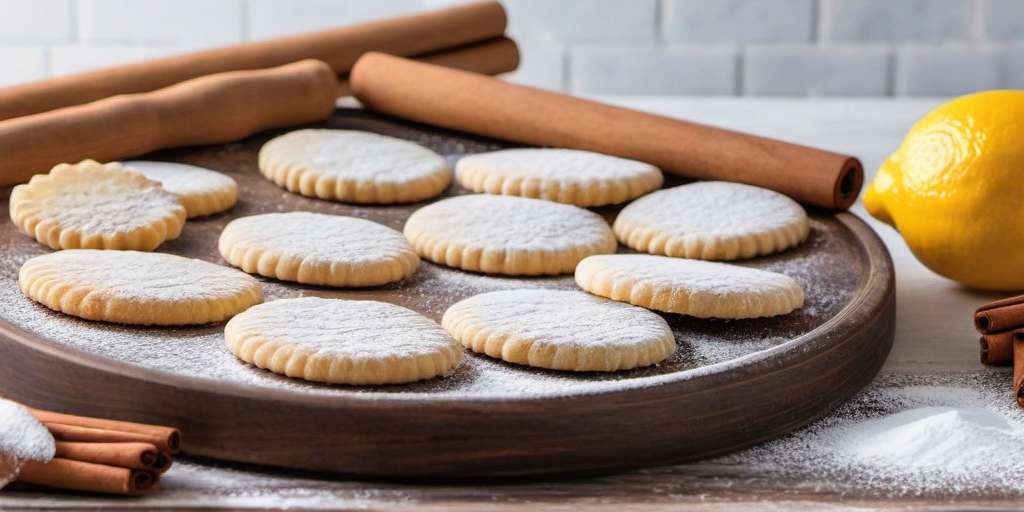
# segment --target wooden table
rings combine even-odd
[[[0,493],[0,508],[194,508],[217,507],[263,509],[302,508],[461,510],[607,509],[612,510],[692,510],[859,509],[865,507],[895,509],[937,508],[1020,509],[1024,504],[998,498],[891,499],[854,490],[838,493],[828,480],[779,481],[745,467],[715,463],[686,464],[610,475],[521,481],[440,483],[436,482],[356,481],[336,476],[275,471],[192,460],[180,463],[164,478],[161,490],[140,499],[117,499],[71,494],[49,494],[21,491]],[[850,153],[861,157],[870,176],[886,156],[895,149],[912,123],[940,100],[903,100],[693,99],[658,97],[610,97],[602,99],[624,105]],[[976,337],[968,317],[977,305],[995,296],[968,291],[934,274],[915,260],[893,229],[870,220],[891,250],[897,271],[897,322],[895,346],[880,378],[917,373],[993,373],[978,363]],[[861,205],[853,211],[867,219]]]

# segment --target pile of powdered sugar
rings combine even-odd
[[[826,489],[835,492],[876,492],[897,496],[1024,496],[1024,416],[1006,389],[1007,375],[1001,370],[973,374],[955,375],[884,375],[866,391],[831,415],[787,437],[732,455],[720,458],[713,462],[747,467],[767,476],[814,485],[816,490]]]
[[[14,402],[0,398],[0,489],[15,479],[23,462],[28,461],[37,461],[46,462],[54,457],[55,449],[55,440],[46,427],[35,418],[27,408]]]

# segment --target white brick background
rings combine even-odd
[[[505,0],[511,18],[510,31],[522,45],[523,65],[512,78],[521,82],[580,93],[832,96],[949,95],[997,87],[1024,87],[1024,0]],[[447,5],[461,0],[0,0],[0,84],[11,84],[138,59],[362,21]]]

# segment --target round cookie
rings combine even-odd
[[[575,272],[575,280],[580,287],[593,294],[651,309],[703,318],[738,319],[776,316],[788,313],[802,306],[804,299],[803,289],[795,280],[782,274],[723,263],[645,255],[624,254],[592,256],[581,261]]]
[[[743,184],[723,182],[697,182],[655,192],[634,201],[622,210],[613,224],[613,229],[620,242],[638,251],[677,257],[710,260],[730,260],[768,254],[792,247],[804,241],[810,232],[807,214],[800,205],[786,196],[770,190]]]
[[[440,195],[450,184],[452,172],[445,158],[422,146],[405,140],[359,131],[320,129],[304,129],[285,134],[268,141],[259,152],[259,168],[265,176],[283,188],[309,197],[363,204],[386,204],[415,202]]]
[[[518,148],[464,156],[456,165],[456,179],[464,188],[478,192],[536,198],[580,206],[598,206],[621,203],[636,198],[660,187],[663,182],[662,172],[656,167],[646,163],[587,151],[549,148]]]
[[[203,324],[222,321],[262,301],[262,289],[256,280],[242,272],[204,261],[167,254],[130,251],[108,251],[83,249],[56,252],[31,258],[21,266],[18,284],[25,295],[51,309],[80,318],[126,324],[153,325],[182,325]]]
[[[379,224],[358,218],[307,212],[291,212],[256,215],[236,219],[226,226],[219,239],[219,251],[226,261],[244,271],[282,280],[306,284],[348,287],[374,286],[401,280],[413,274],[421,263],[415,252],[401,233]]]
[[[234,179],[224,174],[201,167],[173,162],[145,161],[124,161],[123,166],[139,172],[152,180],[160,182],[164,189],[178,196],[185,208],[189,218],[215,214],[229,209],[235,205],[238,199],[238,186]]]
[[[613,234],[604,220],[597,214],[577,207],[540,200],[506,196],[482,195],[467,195],[442,200],[423,207],[410,216],[404,227],[405,235],[420,256],[437,263],[466,270],[497,274],[520,275],[552,275],[571,272],[579,261],[589,255],[615,252],[617,245]]]
[[[462,358],[462,348],[435,322],[411,310],[390,304],[373,301],[361,301],[305,297],[272,301],[252,308],[232,319],[225,327],[225,338],[230,351],[243,361],[279,374],[311,381],[338,384],[368,385],[405,383],[427,379],[448,373]]]
[[[576,371],[615,371],[647,366],[660,362],[672,354],[676,347],[673,334],[666,321],[657,314],[640,308],[575,291],[536,289],[521,289],[490,292],[474,296],[452,305],[443,316],[442,325],[454,338],[473,351],[514,363],[549,369]]]
[[[101,164],[90,159],[74,165],[58,164],[48,174],[33,176],[29,182],[14,188],[10,197],[10,217],[20,230],[53,249],[70,249],[81,248],[96,249],[153,250],[166,240],[178,238],[186,218],[186,211],[177,196],[163,189],[159,183],[151,180],[139,173],[128,170],[118,163]]]

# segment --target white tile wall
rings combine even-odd
[[[522,67],[511,79],[540,87],[590,93],[750,95],[894,95],[957,94],[990,87],[1024,87],[1024,0],[503,0],[510,14],[510,33],[521,43]],[[458,3],[466,0],[0,0],[0,84],[10,84],[160,55],[352,23]]]

